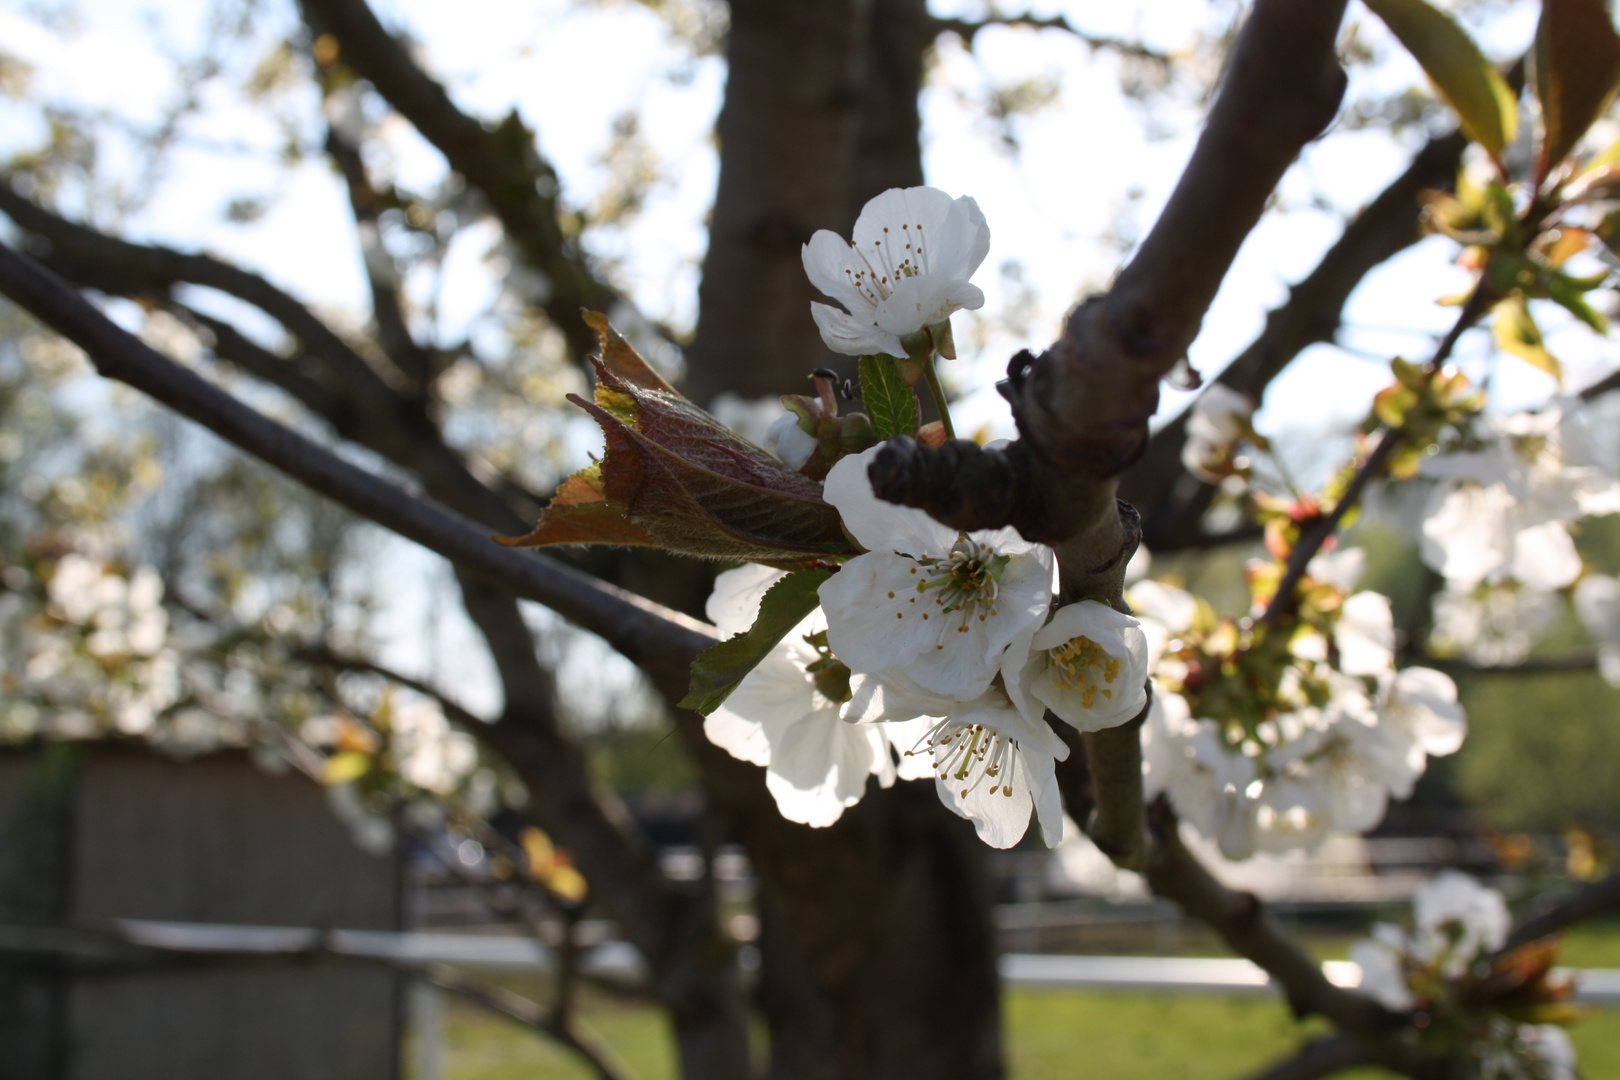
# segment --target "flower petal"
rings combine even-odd
[[[923,511],[878,499],[873,492],[867,470],[881,449],[881,445],[841,459],[830,470],[823,486],[823,498],[838,510],[845,528],[867,550],[897,551],[912,555],[938,554],[949,549],[956,539],[957,532],[936,521]]]
[[[857,356],[883,354],[899,357],[905,356],[905,349],[897,336],[827,305],[811,302],[811,316],[821,333],[824,343],[831,350],[842,355]]]
[[[906,335],[943,320],[958,310],[975,310],[983,306],[985,298],[981,289],[968,281],[929,274],[900,280],[890,295],[877,306],[873,319],[880,329],[896,335]]]

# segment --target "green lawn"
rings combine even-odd
[[[1320,1023],[1294,1023],[1281,1003],[1270,999],[1054,990],[1014,990],[1005,995],[1005,1042],[1011,1080],[1069,1080],[1083,1061],[1086,1080],[1137,1080],[1160,1077],[1182,1080],[1239,1080],[1287,1053],[1304,1038],[1326,1030]],[[500,1019],[453,1002],[447,1015],[445,1080],[589,1080],[590,1075],[563,1050]],[[593,1029],[614,1048],[638,1080],[675,1080],[671,1040],[660,1015],[652,1008],[593,1002],[584,1015]],[[1620,1077],[1620,1010],[1610,1008],[1571,1029],[1585,1077]],[[1620,966],[1620,934],[1578,935],[1569,945],[1569,960],[1588,966]],[[1368,1070],[1341,1075],[1357,1080],[1374,1080],[1391,1074]]]

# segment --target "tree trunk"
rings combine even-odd
[[[763,967],[759,994],[771,1039],[771,1076],[776,1080],[994,1078],[1002,1075],[997,971],[986,854],[971,825],[941,807],[931,782],[876,787],[833,828],[811,829],[786,822],[744,790],[713,775],[713,756],[698,748],[709,792],[751,854],[759,879]],[[748,398],[802,390],[806,373],[831,361],[809,316],[808,303],[819,298],[803,273],[799,248],[818,227],[847,233],[865,200],[887,188],[922,183],[918,100],[924,57],[933,40],[924,0],[734,0],[732,11],[727,95],[720,119],[721,175],[700,297],[700,327],[689,357],[688,387],[700,402],[728,390]]]

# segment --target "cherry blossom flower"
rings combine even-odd
[[[736,758],[766,767],[766,784],[784,818],[817,827],[830,825],[864,795],[868,776],[876,774],[885,787],[894,782],[896,771],[883,730],[847,724],[840,719],[841,702],[828,695],[817,681],[829,656],[813,641],[826,627],[819,610],[800,622],[705,720],[705,735]],[[705,611],[724,634],[742,633],[752,625],[764,593],[783,576],[783,572],[752,564],[719,574]]]
[[[1363,591],[1345,598],[1334,630],[1334,641],[1339,653],[1339,669],[1348,675],[1377,675],[1393,667],[1395,637],[1392,612],[1389,599],[1375,592]]]
[[[1216,381],[1208,386],[1193,404],[1188,413],[1186,425],[1186,440],[1182,452],[1182,464],[1192,474],[1210,483],[1218,483],[1231,473],[1231,461],[1235,444],[1245,433],[1248,419],[1256,406],[1249,397]]]
[[[1425,459],[1421,474],[1440,480],[1429,496],[1422,526],[1422,558],[1457,587],[1512,578],[1535,590],[1560,589],[1576,581],[1582,566],[1566,525],[1580,517],[1620,512],[1620,486],[1578,423],[1578,402],[1557,397],[1539,412],[1518,414],[1484,424],[1484,447]]]
[[[1042,720],[1028,718],[998,684],[967,701],[953,700],[880,678],[857,675],[852,680],[852,695],[843,716],[867,730],[876,725],[892,729],[891,739],[907,760],[928,761],[940,800],[955,813],[972,821],[980,839],[994,848],[1011,848],[1025,835],[1033,808],[1048,848],[1062,840],[1062,805],[1055,777],[1055,761],[1067,759],[1068,748]]]
[[[1432,606],[1434,619],[1430,645],[1440,655],[1458,654],[1481,666],[1497,666],[1518,663],[1528,656],[1537,638],[1555,623],[1563,609],[1556,594],[1508,584],[1447,588],[1434,595]]]
[[[1225,857],[1236,860],[1246,859],[1255,852],[1257,806],[1250,795],[1258,774],[1253,760],[1228,748],[1214,720],[1192,720],[1185,698],[1156,688],[1143,732],[1144,792],[1149,799],[1165,794],[1178,815],[1198,833],[1216,841]]]
[[[984,293],[969,281],[989,251],[989,228],[975,200],[969,197],[954,198],[931,186],[887,190],[867,203],[854,226],[852,242],[826,229],[816,232],[802,250],[803,265],[813,285],[848,310],[812,302],[812,315],[829,350],[846,355],[887,354],[901,359],[908,354],[902,338],[948,319],[956,310],[976,310],[984,304]]]
[[[964,534],[938,523],[922,511],[885,502],[874,496],[866,469],[879,447],[841,459],[828,473],[823,497],[840,511],[845,528],[867,552],[850,560],[819,589],[832,652],[855,673],[878,675],[899,686],[953,701],[971,701],[988,690],[1013,639],[1043,624],[1052,598],[1054,558],[1050,548],[1024,540],[1012,527]]]
[[[1030,719],[1039,720],[1047,708],[1080,731],[1097,731],[1127,722],[1139,714],[1147,698],[1148,640],[1137,620],[1095,600],[1086,600],[1060,608],[1049,623],[1030,634],[1020,635],[1009,648],[1003,668],[1007,690],[1013,701]]]

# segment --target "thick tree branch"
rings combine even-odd
[[[1276,184],[1304,145],[1319,134],[1337,111],[1345,80],[1335,56],[1335,41],[1345,4],[1336,0],[1257,0],[1236,45],[1226,79],[1190,161],[1161,217],[1107,295],[1088,300],[1069,318],[1063,337],[1039,357],[1016,356],[1004,386],[1022,437],[1008,452],[1008,468],[983,472],[1018,484],[1013,493],[918,483],[915,461],[930,454],[919,448],[898,461],[874,462],[871,477],[880,496],[937,513],[953,496],[959,510],[952,523],[967,529],[1013,524],[1026,536],[1058,547],[1066,599],[1085,595],[1118,596],[1113,562],[1126,545],[1125,526],[1114,512],[1115,478],[1145,448],[1148,420],[1157,408],[1159,380],[1184,356],[1238,248],[1258,220]]]
[[[337,455],[246,406],[192,372],[167,359],[112,323],[85,299],[33,261],[0,244],[0,292],[85,350],[102,375],[133,386],[323,495],[527,599],[543,603],[605,640],[633,661],[655,671],[682,671],[696,653],[715,641],[711,628],[593,579],[553,560],[500,547],[466,520],[346,462]]]
[[[559,178],[535,148],[535,136],[514,110],[493,129],[457,109],[444,87],[415,63],[405,42],[387,32],[365,0],[300,0],[305,19],[315,35],[330,35],[338,46],[338,61],[364,78],[444,156],[450,167],[481,193],[509,237],[532,267],[545,275],[550,286],[542,305],[556,328],[564,334],[575,357],[581,359],[595,349],[596,337],[577,317],[581,308],[607,311],[619,300],[615,291],[596,278],[574,239],[563,231],[558,215]]]
[[[1468,140],[1456,132],[1430,140],[1401,174],[1348,224],[1343,233],[1308,276],[1292,287],[1287,301],[1269,313],[1264,331],[1223,370],[1217,381],[1258,401],[1271,381],[1310,345],[1333,342],[1341,323],[1344,307],[1352,293],[1372,269],[1415,243],[1421,237],[1419,196],[1425,189],[1450,190]],[[1189,475],[1180,460],[1186,440],[1186,414],[1154,433],[1144,456],[1122,476],[1120,497],[1136,506],[1143,516],[1144,541],[1152,551],[1169,551],[1198,546],[1203,537],[1198,524],[1216,488]]]

